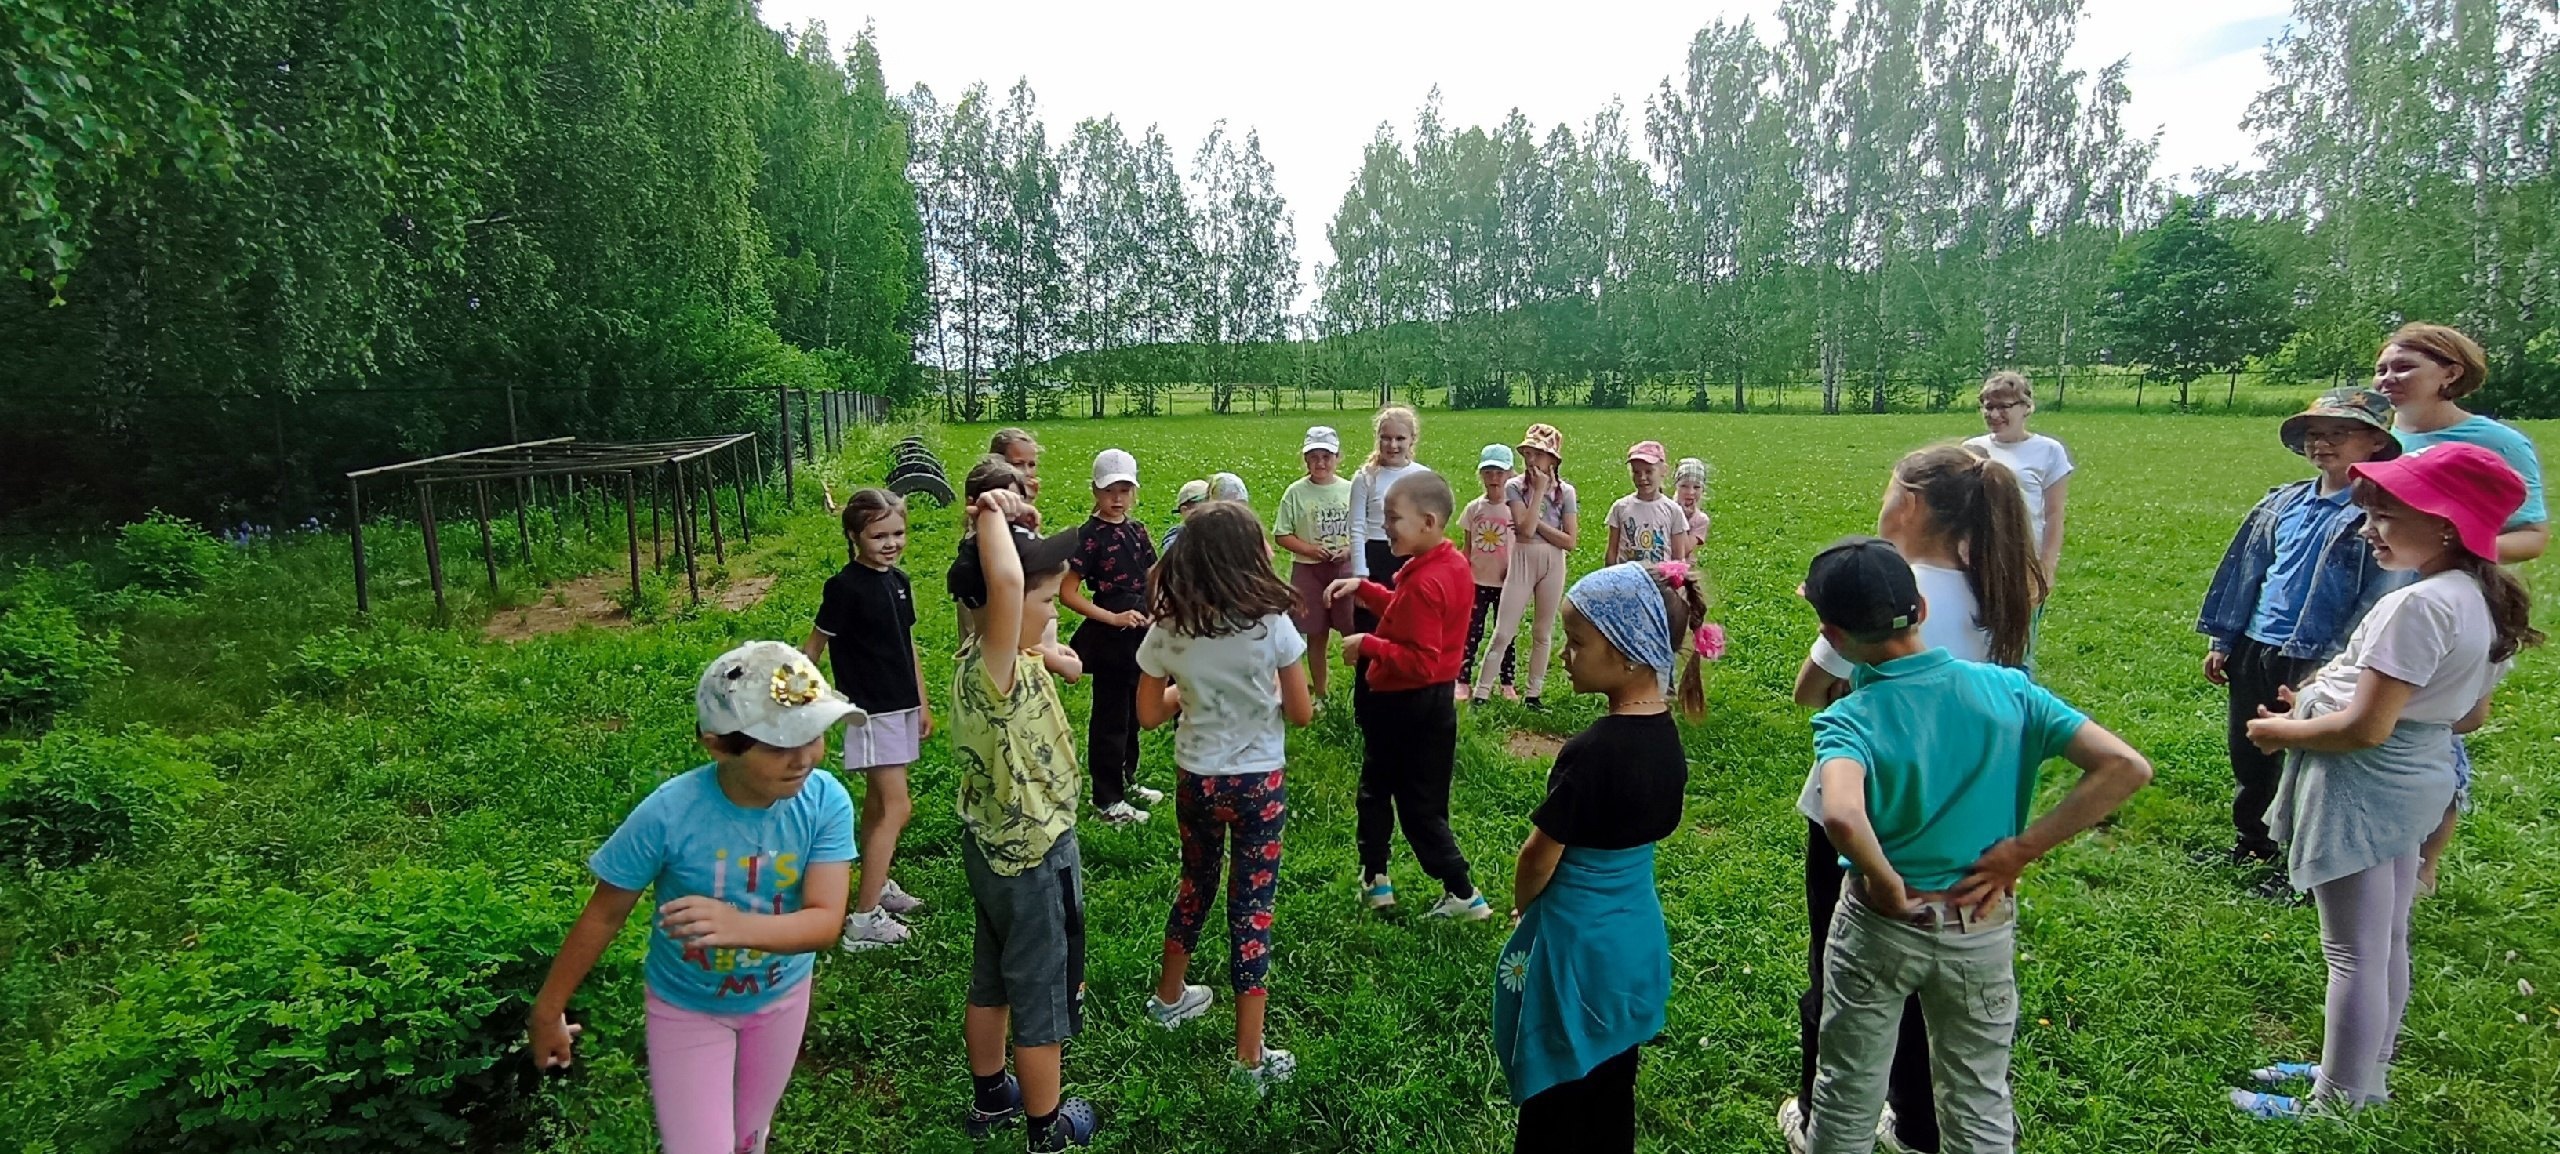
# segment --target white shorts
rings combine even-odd
[[[843,766],[849,773],[884,768],[900,768],[910,765],[918,758],[922,736],[922,712],[919,707],[894,712],[871,714],[865,724],[845,727]]]

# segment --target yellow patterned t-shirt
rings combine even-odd
[[[975,646],[959,654],[955,669],[953,742],[962,769],[957,814],[996,875],[1015,876],[1038,866],[1061,835],[1074,828],[1081,777],[1072,735],[1054,679],[1036,654],[1017,654],[1012,695],[1000,697],[989,679],[983,654]]]

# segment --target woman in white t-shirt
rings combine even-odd
[[[2004,467],[1955,444],[1914,450],[1895,465],[1881,504],[1876,533],[1896,546],[1911,563],[1926,609],[1919,631],[1925,645],[1946,649],[1957,659],[2025,667],[2035,609],[2045,591],[2016,478]],[[1800,1004],[1800,1095],[1781,1104],[1780,1125],[1790,1133],[1803,1132],[1802,1102],[1810,1099],[1822,995],[1820,964],[1844,875],[1838,853],[1823,829],[1818,775],[1809,775],[1797,806],[1808,824],[1804,888],[1813,940],[1808,992]],[[1889,1079],[1887,1116],[1905,1146],[1925,1150],[1939,1147],[1922,1015],[1914,999],[1904,1015],[1904,1032]],[[1806,707],[1823,707],[1849,692],[1855,667],[1818,635],[1796,681],[1795,700]]]
[[[2321,1063],[2282,1063],[2256,1072],[2259,1082],[2312,1078],[2312,1101],[2243,1089],[2230,1092],[2234,1105],[2257,1118],[2301,1118],[2312,1105],[2350,1110],[2386,1100],[2390,1059],[2410,991],[2409,917],[2418,890],[2422,845],[2455,794],[2454,734],[2475,730],[2486,718],[2489,696],[2521,649],[2543,640],[2530,624],[2530,598],[2523,586],[2496,562],[2500,529],[2524,501],[2525,483],[2494,452],[2453,442],[2387,461],[2354,465],[2354,500],[2367,511],[2364,532],[2382,569],[2415,573],[2417,581],[2383,596],[2361,621],[2344,650],[2302,687],[2286,717],[2267,713],[2248,725],[2248,738],[2265,752],[2291,751],[2268,818],[2272,835],[2287,848],[2290,881],[2313,895],[2329,970]]]
[[[1980,410],[1989,433],[1969,439],[1966,444],[2008,467],[2015,474],[2026,505],[2036,556],[2049,582],[2055,576],[2063,537],[2069,478],[2075,467],[2064,445],[2052,437],[2028,432],[2027,421],[2035,410],[2031,383],[2020,373],[2005,371],[1990,375],[1980,388]]]
[[[1200,507],[1154,571],[1149,610],[1153,623],[1138,649],[1138,720],[1151,729],[1178,715],[1176,811],[1182,850],[1181,882],[1169,917],[1159,981],[1145,1008],[1151,1020],[1169,1029],[1206,1012],[1214,998],[1210,987],[1183,981],[1234,840],[1225,914],[1230,942],[1230,975],[1236,999],[1236,1077],[1260,1090],[1288,1078],[1295,1065],[1290,1053],[1264,1045],[1265,988],[1283,828],[1286,820],[1285,725],[1308,725],[1314,709],[1304,665],[1305,641],[1289,619],[1292,591],[1272,570],[1261,524],[1247,505],[1215,500]]]

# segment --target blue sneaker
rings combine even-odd
[[[1369,909],[1378,910],[1392,907],[1396,904],[1395,889],[1387,873],[1379,873],[1368,878],[1364,891],[1364,899]]]
[[[1024,1115],[1021,1090],[1017,1079],[1008,1072],[1003,1089],[1007,1102],[993,1110],[982,1109],[973,1101],[965,1125],[968,1136],[974,1140],[982,1140],[990,1136],[995,1130],[1021,1119]]]
[[[2316,1080],[2319,1075],[2319,1067],[2316,1063],[2280,1062],[2250,1071],[2249,1078],[2262,1085],[2275,1085],[2298,1080]]]
[[[2262,1120],[2301,1120],[2309,1115],[2309,1108],[2303,1099],[2238,1089],[2232,1089],[2228,1096],[2232,1105],[2250,1118]]]
[[[1461,899],[1451,895],[1444,895],[1443,899],[1426,913],[1426,917],[1474,922],[1488,920],[1493,914],[1486,898],[1480,892],[1467,899]]]

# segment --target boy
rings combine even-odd
[[[1627,459],[1635,492],[1614,502],[1606,517],[1609,534],[1604,566],[1629,561],[1659,563],[1689,556],[1691,545],[1688,516],[1678,503],[1663,493],[1661,486],[1667,454],[1660,442],[1648,440],[1630,446]]]
[[[1096,454],[1092,474],[1093,512],[1082,528],[1081,544],[1071,563],[1072,574],[1061,590],[1060,601],[1084,618],[1070,642],[1094,688],[1087,738],[1087,769],[1092,777],[1092,801],[1105,823],[1125,826],[1147,821],[1149,813],[1128,803],[1131,794],[1151,805],[1162,802],[1162,792],[1133,783],[1140,753],[1135,704],[1140,671],[1135,656],[1150,621],[1145,612],[1149,572],[1155,565],[1157,552],[1146,526],[1130,517],[1138,486],[1137,465],[1131,453],[1114,447]]]
[[[2232,816],[2237,838],[2229,858],[2236,864],[2264,867],[2281,859],[2266,822],[2284,760],[2251,744],[2245,729],[2262,709],[2286,712],[2280,691],[2304,681],[2343,648],[2357,624],[2380,596],[2398,582],[2382,570],[2360,533],[2365,514],[2353,503],[2349,471],[2354,464],[2396,458],[2402,449],[2390,432],[2390,401],[2368,388],[2332,388],[2279,427],[2284,446],[2306,458],[2319,475],[2271,490],[2245,517],[2209,587],[2196,627],[2210,638],[2202,674],[2214,685],[2228,686],[2227,746],[2236,788]],[[2290,897],[2282,876],[2272,876],[2259,888],[2268,897]]]
[[[1362,578],[1342,578],[1326,590],[1329,603],[1351,596],[1380,619],[1375,632],[1345,636],[1342,646],[1345,664],[1368,661],[1368,692],[1355,701],[1355,720],[1364,735],[1364,753],[1356,804],[1356,828],[1367,904],[1375,910],[1394,905],[1394,888],[1387,871],[1391,837],[1398,820],[1425,871],[1444,885],[1444,897],[1425,916],[1481,922],[1493,912],[1474,885],[1447,818],[1457,732],[1453,688],[1466,658],[1464,639],[1473,599],[1472,569],[1445,534],[1454,512],[1454,494],[1441,476],[1423,468],[1398,479],[1384,500],[1382,526],[1393,554],[1406,559],[1391,588]]]
[[[1184,482],[1178,489],[1175,505],[1176,522],[1164,530],[1158,542],[1157,553],[1159,557],[1169,552],[1192,513],[1199,506],[1210,500],[1210,483],[1203,479],[1193,479]]]
[[[1490,443],[1480,453],[1479,474],[1484,494],[1468,503],[1458,522],[1475,585],[1466,649],[1466,661],[1454,694],[1456,700],[1467,700],[1477,679],[1475,667],[1483,641],[1487,620],[1501,601],[1514,534],[1511,510],[1504,492],[1516,460],[1510,446]],[[1501,662],[1499,685],[1507,691],[1514,685],[1516,650],[1506,646]]]
[[[1815,556],[1802,588],[1831,644],[1857,665],[1853,691],[1815,717],[1814,728],[1824,828],[1847,862],[1848,876],[1824,959],[1818,1066],[1806,1144],[1817,1154],[1872,1150],[1906,997],[1918,993],[1926,1021],[1946,1149],[2002,1153],[2014,1149],[2015,1127],[2007,1075],[2016,1019],[2013,891],[2022,868],[2106,816],[2152,777],[2142,755],[2013,669],[1957,660],[1919,640],[1926,609],[1910,567],[1891,544],[1872,537],[1844,539]],[[2041,762],[2059,754],[2085,772],[2057,808],[2027,825]]]
[[[2063,535],[2069,476],[2076,468],[2063,444],[2053,437],[2028,432],[2027,421],[2035,410],[2031,382],[2022,374],[2004,370],[1988,377],[1979,389],[1980,410],[1988,433],[1968,439],[1965,444],[2011,469],[2025,494],[2032,537],[2037,541],[2037,556],[2049,583],[2055,580]]]
[[[965,477],[962,493],[965,529],[951,568],[946,575],[946,593],[951,597],[958,622],[958,633],[963,645],[980,631],[980,612],[985,605],[984,582],[976,539],[974,512],[980,497],[991,491],[1009,491],[1022,498],[1018,512],[1010,522],[1018,546],[1034,536],[1039,519],[1018,469],[996,454],[982,457]],[[1082,663],[1076,652],[1057,642],[1054,615],[1034,648],[1052,673],[1073,685],[1082,679]]]
[[[963,1034],[974,1093],[965,1128],[974,1139],[1027,1114],[1029,1151],[1058,1151],[1090,1144],[1098,1123],[1090,1102],[1061,1098],[1061,1046],[1080,1026],[1085,947],[1079,848],[1074,830],[1079,790],[1072,735],[1056,687],[1032,645],[1054,613],[1053,599],[1081,540],[1079,531],[1023,541],[1009,528],[1024,503],[1013,490],[994,490],[972,503],[978,566],[952,572],[953,592],[980,602],[980,631],[959,653],[954,669],[952,745],[962,755],[958,810],[963,829],[962,864],[977,915]],[[1017,1077],[1005,1071],[1008,1034]]]

